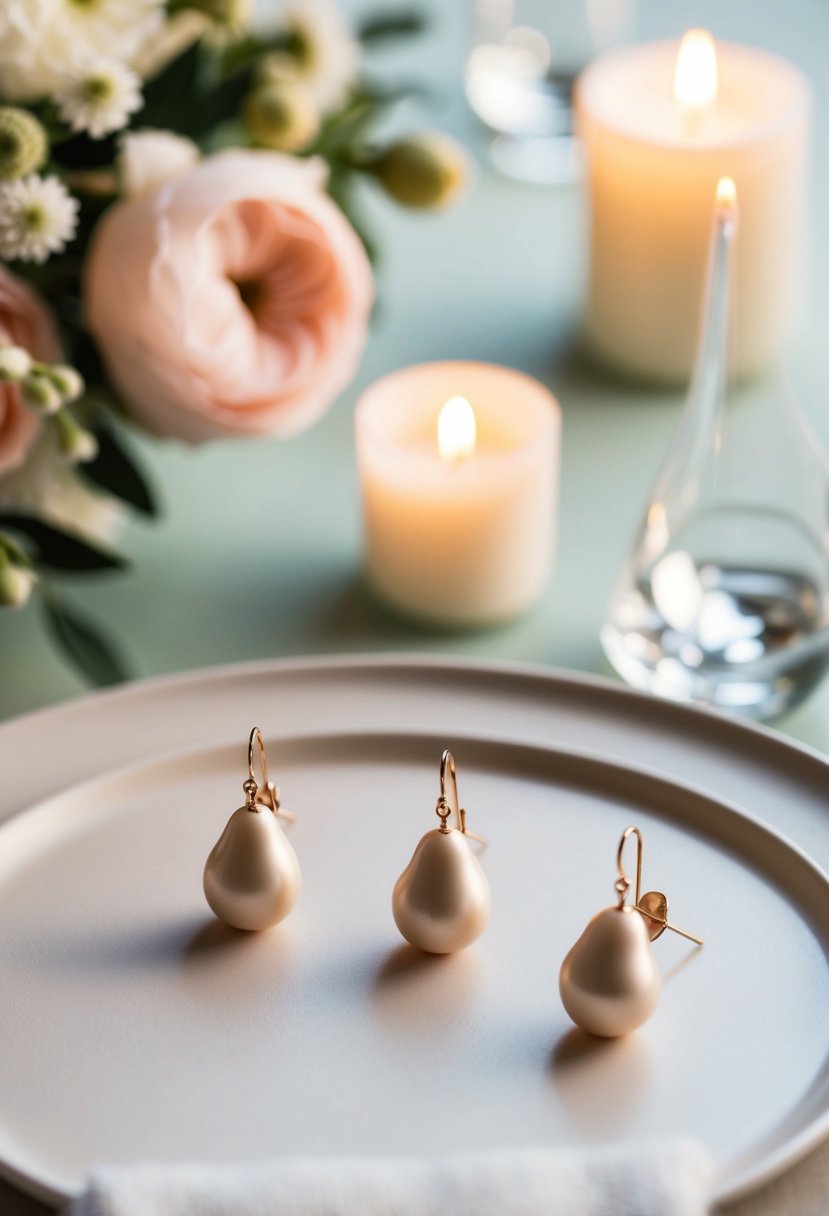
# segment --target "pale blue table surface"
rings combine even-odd
[[[147,675],[240,659],[344,651],[407,649],[529,661],[606,672],[597,639],[611,582],[682,404],[682,394],[649,393],[602,378],[573,350],[585,269],[585,216],[582,189],[527,186],[503,178],[487,165],[485,144],[461,97],[460,76],[470,4],[441,5],[432,0],[433,22],[428,35],[376,60],[378,73],[427,81],[435,92],[430,101],[405,103],[391,119],[394,126],[439,125],[470,143],[479,165],[476,186],[458,207],[440,216],[405,213],[371,191],[366,203],[383,257],[379,273],[380,305],[359,377],[320,424],[296,440],[227,443],[191,450],[170,444],[147,444],[145,452],[162,490],[166,517],[156,526],[131,524],[122,540],[136,567],[129,575],[74,580],[77,600],[122,638],[138,674]],[[426,632],[393,618],[366,598],[360,586],[360,518],[352,432],[352,406],[360,389],[380,374],[408,363],[443,358],[485,359],[521,368],[552,385],[564,408],[560,535],[556,575],[541,605],[526,618],[494,631],[458,634]],[[792,0],[785,6],[714,0],[647,0],[639,6],[638,36],[675,36],[692,24],[705,24],[718,36],[762,44],[788,56],[808,73],[816,89],[810,276],[804,322],[788,368],[800,401],[824,440],[829,443],[827,315],[829,310],[829,4],[824,0]],[[36,612],[0,613],[0,716],[5,717],[79,694],[84,687],[47,644]],[[817,747],[829,746],[829,685],[784,726]]]
[[[406,214],[376,196],[368,200],[373,231],[384,253],[379,278],[381,304],[358,380],[316,428],[294,441],[225,444],[194,450],[147,443],[145,452],[163,489],[166,517],[158,527],[132,524],[123,537],[136,569],[126,576],[76,582],[76,597],[124,640],[139,674],[148,675],[234,660],[328,652],[404,649],[522,660],[606,673],[597,638],[610,586],[681,406],[682,394],[650,394],[604,379],[573,352],[585,269],[583,197],[579,188],[526,187],[500,177],[486,165],[484,144],[460,97],[460,69],[469,5],[432,3],[435,19],[429,37],[379,61],[378,70],[428,81],[437,93],[430,105],[407,103],[392,119],[396,126],[438,125],[468,140],[479,158],[478,184],[461,205],[441,217]],[[360,519],[352,433],[352,407],[359,390],[379,375],[408,363],[443,358],[484,359],[519,367],[552,385],[565,411],[558,570],[544,600],[531,615],[497,631],[463,634],[432,633],[409,627],[374,605],[360,589]],[[717,36],[761,44],[795,60],[812,79],[816,93],[808,295],[799,340],[787,365],[795,391],[820,436],[829,445],[829,32],[829,2],[816,0],[760,5],[754,0],[644,0],[639,7],[639,37],[675,36],[691,25],[707,25]],[[0,614],[0,718],[78,695],[84,688],[47,645],[36,613]],[[829,1151],[825,1146],[778,1182],[733,1210],[745,1216],[825,1212]],[[782,726],[795,737],[829,751],[829,684]],[[40,1208],[0,1185],[0,1211],[28,1216]]]

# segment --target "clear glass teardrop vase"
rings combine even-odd
[[[634,542],[617,579],[601,641],[612,666],[631,685],[674,700],[699,702],[758,719],[777,717],[803,699],[820,682],[829,661],[829,468],[826,457],[779,373],[739,388],[728,384],[729,285],[738,223],[736,212],[717,210],[696,364],[683,417],[666,455]]]

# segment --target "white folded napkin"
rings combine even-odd
[[[640,1148],[538,1149],[422,1159],[354,1157],[276,1159],[260,1165],[139,1165],[104,1167],[95,1171],[85,1194],[73,1203],[68,1216],[704,1216],[712,1171],[705,1152],[694,1142],[673,1142]]]

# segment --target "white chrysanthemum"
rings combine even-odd
[[[283,7],[280,24],[286,28],[291,42],[290,57],[297,73],[323,112],[329,112],[341,106],[358,75],[360,62],[359,45],[352,36],[335,3],[330,0],[291,0]]]
[[[56,177],[43,178],[35,174],[24,179],[0,184],[0,258],[7,261],[19,260],[43,263],[51,253],[60,252],[75,234],[79,204]]]
[[[99,56],[87,61],[82,68],[70,71],[63,86],[54,96],[60,119],[77,131],[85,131],[93,138],[98,139],[127,125],[130,115],[140,109],[143,104],[138,76],[131,69],[111,58]]]
[[[92,55],[101,54],[131,65],[163,27],[165,0],[1,0],[0,5],[0,95],[8,101],[28,101],[47,97],[59,90],[67,73],[80,65]]]
[[[80,480],[61,449],[59,434],[52,425],[44,425],[39,437],[23,465],[0,479],[0,510],[16,510],[34,514],[57,526],[76,530],[93,541],[105,544],[114,541],[125,519],[125,512],[116,499],[92,488]]]

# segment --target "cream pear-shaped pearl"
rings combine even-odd
[[[295,851],[285,836],[275,816],[269,808],[258,804],[255,810],[244,806],[233,813],[205,865],[203,883],[205,896],[211,909],[220,920],[232,927],[251,931],[269,928],[283,919],[295,905],[300,889],[300,870]]]
[[[401,934],[412,945],[429,953],[448,954],[465,948],[478,938],[487,924],[491,905],[490,889],[485,873],[461,831],[437,828],[426,833],[419,842],[410,861],[395,885],[392,901],[394,919]]]
[[[645,1022],[657,1004],[661,987],[659,972],[653,955],[646,923],[642,915],[631,906],[608,907],[593,917],[562,963],[559,979],[559,990],[564,1007],[573,1021],[584,1030],[602,1037],[618,1037],[633,1031]]]

